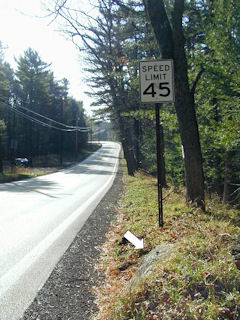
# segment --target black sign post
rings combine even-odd
[[[160,134],[161,136],[160,127],[160,109],[161,105],[160,103],[156,103],[155,106],[156,126],[156,139],[157,159],[157,173],[158,195],[158,199],[159,207],[158,205],[159,213],[159,227],[163,227],[164,222],[163,221],[163,208],[162,189],[162,181],[163,183],[161,166],[163,153],[161,149],[161,143]]]
[[[140,61],[139,69],[140,79],[140,85],[141,103],[155,103],[156,123],[156,134],[157,156],[157,167],[158,189],[159,218],[159,227],[163,227],[163,208],[162,189],[163,185],[162,166],[161,137],[160,120],[160,108],[162,103],[167,103],[174,102],[174,79],[173,64],[173,60],[169,59],[153,61]]]

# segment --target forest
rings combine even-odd
[[[86,117],[84,113],[83,104],[81,101],[77,101],[68,95],[68,79],[63,79],[59,81],[55,80],[54,75],[50,68],[50,64],[45,63],[36,51],[30,48],[25,51],[23,56],[20,56],[17,60],[17,67],[15,72],[8,63],[4,61],[4,49],[1,44],[0,51],[0,127],[1,131],[0,152],[0,172],[3,172],[3,164],[14,166],[15,158],[27,158],[30,166],[46,166],[50,163],[62,166],[64,156],[66,156],[71,160],[77,159],[79,153],[85,148],[88,138],[88,133],[89,129],[86,125]]]
[[[173,59],[175,75],[175,104],[163,104],[160,111],[161,117],[162,147],[164,147],[164,162],[162,169],[166,183],[176,185],[186,185],[188,202],[195,203],[204,209],[204,193],[212,194],[216,193],[226,202],[237,204],[239,200],[239,95],[239,56],[240,6],[239,2],[228,0],[202,0],[198,1],[166,0],[133,1],[129,0],[99,0],[94,2],[95,14],[89,14],[69,1],[55,0],[48,11],[59,23],[65,33],[81,52],[85,52],[89,85],[94,89],[90,93],[95,100],[94,106],[102,106],[96,113],[109,119],[114,123],[121,140],[130,176],[139,169],[156,175],[156,154],[154,105],[139,103],[139,60]]]
[[[92,2],[93,10],[88,12],[70,0],[52,0],[47,7],[48,16],[58,23],[59,27],[85,58],[86,65],[85,69],[86,79],[90,87],[89,94],[94,100],[93,107],[100,107],[95,113],[95,119],[104,119],[111,122],[122,144],[129,174],[133,175],[139,169],[151,174],[156,175],[156,145],[154,104],[141,104],[139,96],[139,60],[173,59],[175,83],[175,104],[163,104],[160,111],[162,148],[164,159],[162,166],[163,179],[162,184],[178,186],[185,184],[187,201],[204,209],[205,194],[216,194],[227,203],[239,204],[240,192],[239,114],[240,100],[239,78],[240,72],[240,2],[230,0],[148,0],[96,0]],[[56,83],[47,66],[31,50],[18,60],[19,66],[14,77],[9,66],[1,62],[1,95],[7,98],[11,105],[25,107],[43,114],[60,122],[63,117],[69,127],[76,124],[76,114],[79,113],[79,126],[85,127],[81,104],[67,97],[67,82]],[[2,144],[6,146],[6,136],[13,135],[8,141],[14,140],[14,131],[21,131],[19,145],[27,155],[36,152],[46,153],[59,148],[61,132],[45,130],[41,131],[41,143],[33,144],[33,139],[39,138],[36,126],[26,125],[23,119],[13,120],[17,117],[8,110],[7,104],[1,103]],[[34,55],[36,65],[27,70],[28,55]],[[31,87],[30,76],[24,73],[35,71],[34,91]],[[65,147],[73,148],[74,141]],[[9,86],[2,85],[7,82]]]

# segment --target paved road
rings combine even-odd
[[[106,142],[101,149],[80,164],[63,171],[29,180],[0,185],[0,205],[1,209],[0,218],[0,320],[17,320],[31,302],[46,280],[59,259],[70,244],[89,216],[112,185],[117,170],[120,147],[117,143]]]

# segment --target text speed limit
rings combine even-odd
[[[173,102],[174,100],[173,61],[171,60],[160,60],[156,61],[140,61],[140,84],[141,98],[141,102],[146,103],[156,103]]]

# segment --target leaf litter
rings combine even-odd
[[[207,212],[204,213],[191,207],[186,206],[183,189],[165,190],[166,197],[164,203],[164,228],[159,228],[157,218],[157,193],[156,182],[154,178],[140,172],[134,177],[125,177],[125,192],[120,202],[118,218],[111,227],[106,236],[108,240],[101,246],[101,255],[95,270],[105,275],[105,281],[99,286],[94,287],[99,311],[92,319],[99,320],[119,320],[142,319],[148,320],[161,319],[240,319],[240,274],[238,268],[240,264],[231,253],[234,247],[240,250],[239,227],[239,214],[238,210],[223,205],[217,197],[207,201]],[[129,282],[136,272],[142,260],[142,256],[146,254],[161,243],[174,243],[174,255],[163,263],[156,263],[153,272],[148,276],[137,287],[131,288]],[[145,242],[145,250],[134,250],[132,245],[124,241],[122,237],[128,229],[140,238],[143,237]]]

